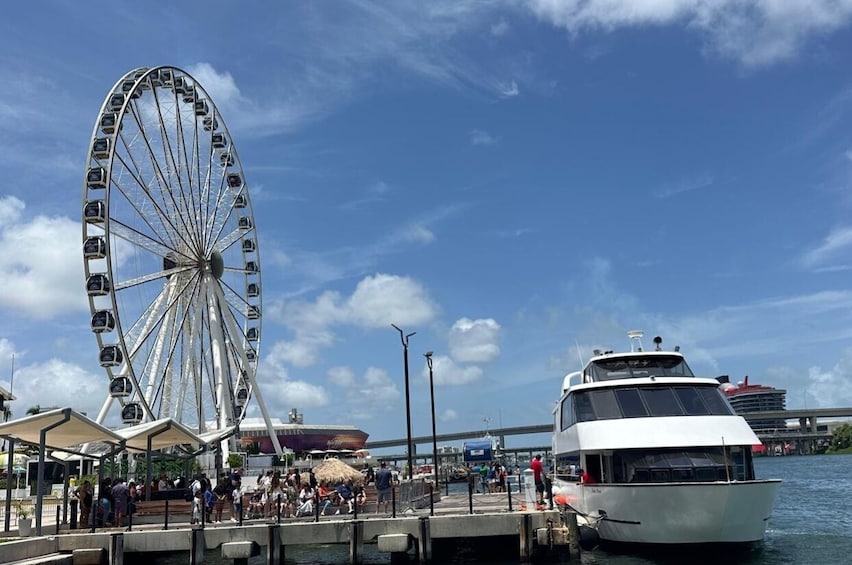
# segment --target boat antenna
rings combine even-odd
[[[575,344],[577,351],[578,357],[580,362],[580,366],[581,368],[585,366],[585,363],[583,359],[578,341],[575,338]]]

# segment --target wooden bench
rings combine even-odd
[[[141,501],[135,502],[136,509],[133,516],[165,515],[166,501],[162,499],[157,501]],[[191,514],[192,510],[192,501],[188,502],[184,500],[168,500],[168,507],[169,515],[180,514]]]

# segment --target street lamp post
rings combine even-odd
[[[390,324],[399,332],[404,352],[404,372],[405,394],[407,429],[407,452],[408,474],[410,480],[413,476],[413,450],[411,426],[410,391],[409,382],[408,345],[410,337],[416,334],[416,332],[405,334],[402,329],[394,324]]]
[[[433,375],[433,360],[432,358],[433,352],[429,351],[423,355],[426,359],[429,371],[429,377],[431,404],[432,432],[434,475],[434,480],[435,488],[438,488],[438,454],[436,436],[435,402]]]

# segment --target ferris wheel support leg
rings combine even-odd
[[[106,417],[115,399],[110,395],[108,395],[97,416],[96,421],[97,424],[102,424]]]
[[[230,396],[226,395],[225,376],[228,367],[224,334],[219,320],[220,314],[223,310],[227,310],[227,306],[218,284],[211,282],[209,273],[205,279],[208,304],[208,316],[211,332],[211,344],[216,393],[217,429],[222,430],[228,427],[229,420],[232,416]],[[220,447],[223,459],[227,460],[229,448],[228,441],[220,441]]]
[[[252,389],[253,394],[255,395],[274,448],[277,455],[282,455],[283,451],[280,442],[272,424],[266,405],[255,378],[255,374],[253,370],[247,369],[246,374]],[[232,319],[226,316],[225,322],[228,326],[229,331],[233,335],[239,335]],[[245,354],[245,351],[241,351],[241,360],[244,367],[250,368],[251,366]],[[224,301],[224,297],[221,293],[221,289],[217,285],[216,289],[220,300]]]

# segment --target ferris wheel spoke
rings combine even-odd
[[[143,122],[139,116],[138,104],[132,100],[129,109],[129,113],[134,119],[138,127],[146,148],[148,158],[150,159],[162,202],[167,210],[169,209],[169,203],[171,203],[171,210],[178,213],[178,204],[174,197],[173,191],[171,185],[168,181],[168,177],[164,174],[158,156],[155,152]],[[183,229],[190,234],[190,238],[196,246],[199,245],[198,234],[187,224],[184,214],[176,213],[174,215],[180,219]],[[168,160],[165,157],[165,147],[163,160],[168,164]]]
[[[188,261],[190,257],[182,253],[182,251],[166,244],[138,231],[116,219],[111,219],[110,230],[111,235],[115,236],[137,247],[140,247],[162,258],[178,256],[181,259]]]
[[[115,290],[119,291],[142,284],[165,278],[169,278],[174,275],[184,272],[187,272],[195,269],[195,265],[183,265],[157,272],[116,283],[114,285]]]
[[[176,159],[175,154],[166,124],[166,120],[163,115],[162,106],[156,89],[153,90],[153,97],[157,111],[160,135],[164,148],[164,152],[167,157],[166,162],[170,175],[174,175],[180,197],[180,207],[182,215],[189,219],[193,219],[192,208],[187,200],[187,193],[191,195],[192,193],[191,187],[184,187],[184,181],[180,165]],[[182,129],[182,124],[178,121],[180,117],[178,113],[180,105],[176,105],[174,118],[176,135],[180,136]],[[196,233],[201,233],[196,223],[195,227]]]
[[[173,247],[178,247],[179,242],[183,242],[183,246],[189,249],[193,248],[192,244],[184,237],[183,232],[174,224],[169,216],[159,203],[151,198],[150,193],[144,186],[139,178],[131,173],[131,178],[143,189],[141,193],[134,191],[117,180],[113,180],[113,186],[125,199],[135,211],[138,217],[150,228],[152,232],[159,235],[161,239],[170,241]],[[115,156],[125,167],[126,164],[120,155]],[[154,217],[158,220],[157,225],[151,222]],[[148,212],[153,209],[153,216]]]
[[[238,227],[218,240],[216,246],[216,251],[223,252],[230,248],[233,244],[240,240],[243,236],[254,231],[254,228],[245,229]]]

